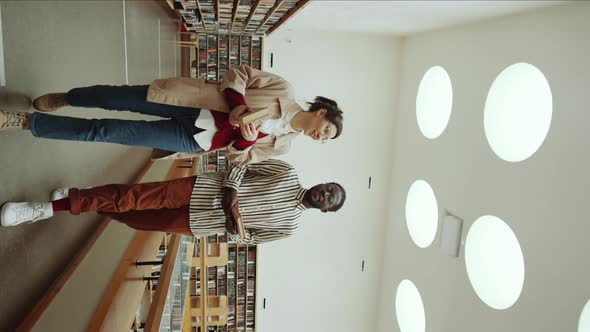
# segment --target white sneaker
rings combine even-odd
[[[52,201],[54,201],[69,197],[69,188],[57,188],[59,189],[55,189],[51,192],[50,199]]]
[[[1,226],[14,226],[28,222],[33,222],[49,218],[53,216],[53,210],[51,202],[8,202],[3,205],[0,214]]]

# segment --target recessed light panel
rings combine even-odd
[[[578,332],[590,332],[590,299],[586,304],[584,308],[580,317],[578,328]]]
[[[548,133],[552,117],[552,108],[553,104],[551,91],[548,81],[540,70],[534,66],[526,63],[518,63],[510,66],[500,73],[489,90],[485,105],[484,118],[485,133],[489,144],[492,149],[501,159],[511,162],[517,162],[527,159],[537,151],[544,141]]]
[[[448,124],[451,113],[453,101],[453,93],[451,81],[449,76],[445,69],[439,66],[433,66],[424,75],[419,86],[416,99],[416,113],[418,125],[423,135],[430,139],[434,139],[440,136]]]
[[[524,284],[525,268],[523,254],[519,242],[511,228],[502,220],[494,216],[483,216],[476,220],[467,234],[465,246],[465,261],[468,277],[475,292],[481,300],[492,308],[500,310],[509,308],[518,300]]]
[[[399,284],[396,293],[396,303],[395,303],[397,319],[401,332],[425,332],[425,312],[421,296],[415,285],[411,281],[406,279]]]
[[[418,180],[413,183],[408,192],[406,203],[406,222],[410,236],[417,246],[424,248],[428,247],[433,241],[437,231],[439,214],[437,201],[434,193],[430,185],[425,180]]]

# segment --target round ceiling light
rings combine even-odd
[[[401,332],[425,332],[425,312],[421,296],[414,283],[406,279],[399,284],[396,293],[396,303],[395,301],[396,315]]]
[[[578,332],[590,332],[590,300],[589,300],[584,307],[584,308],[581,314],[578,327]]]
[[[489,144],[492,149],[501,159],[511,162],[517,162],[528,158],[540,148],[548,133],[552,117],[552,94],[548,81],[540,70],[534,66],[526,63],[518,63],[508,67],[500,73],[491,86],[485,103],[484,120],[485,133]]]
[[[412,185],[409,190],[407,195],[405,212],[407,225],[410,236],[417,246],[423,248],[428,247],[433,241],[437,232],[439,211],[436,198],[432,188],[425,180],[417,180]]]
[[[475,292],[481,300],[492,308],[500,310],[509,308],[517,301],[521,293],[524,282],[525,270],[523,254],[519,243],[512,229],[502,220],[494,216],[482,216],[474,222],[467,235],[465,246],[465,261],[468,277]]]
[[[439,66],[433,66],[424,75],[419,85],[416,100],[416,113],[418,125],[423,135],[430,139],[434,139],[441,135],[448,124],[452,109],[453,99],[453,93],[451,81],[449,76],[445,69]]]

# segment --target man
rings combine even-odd
[[[233,235],[238,234],[236,220],[241,217],[246,230],[244,239],[232,236],[238,243],[256,244],[288,237],[296,231],[302,211],[311,208],[319,209],[323,212],[340,210],[346,198],[345,188],[336,183],[319,184],[307,190],[301,186],[295,169],[285,161],[269,160],[260,163],[243,166],[232,164],[226,173],[212,173],[167,181],[128,185],[113,184],[87,189],[69,188],[67,197],[50,202],[33,203],[27,202],[4,204],[0,214],[2,226],[12,226],[49,218],[57,211],[69,211],[74,215],[94,211],[124,223],[135,229],[161,231],[191,235],[198,237],[227,231]]]
[[[243,65],[228,69],[221,84],[210,83],[198,78],[170,78],[154,80],[151,85],[129,86],[112,86],[100,85],[72,89],[68,92],[47,94],[35,99],[33,105],[39,112],[30,113],[0,111],[0,131],[11,130],[29,130],[34,137],[78,141],[105,142],[155,148],[153,158],[170,157],[187,158],[203,152],[226,148],[226,155],[231,162],[242,165],[258,162],[288,152],[293,139],[301,133],[315,140],[325,140],[338,138],[342,131],[342,112],[335,101],[318,96],[305,112],[293,99],[293,89],[287,81],[276,75]],[[100,108],[117,111],[129,111],[166,118],[155,121],[143,121],[116,119],[87,119],[46,114],[65,106]],[[270,118],[260,120],[258,124],[239,125],[235,119],[246,112],[265,108],[270,109]]]

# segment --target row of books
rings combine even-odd
[[[228,265],[207,268],[207,292],[211,295],[226,295],[228,299],[228,309],[227,322],[226,326],[209,327],[207,331],[224,332],[253,331],[255,326],[255,310],[256,304],[255,299],[256,281],[255,277],[256,267],[256,258],[257,250],[255,246],[239,246],[234,244],[230,244],[228,250]],[[206,238],[209,243],[227,243],[228,239],[227,234],[210,235]],[[212,162],[221,158],[215,152],[209,156],[205,156],[200,159]],[[198,279],[198,273],[195,272],[194,279]]]
[[[252,7],[256,3],[252,0],[240,0],[236,12],[236,17],[233,24],[231,28],[231,34],[243,34],[244,30],[244,26],[247,19],[250,13]]]
[[[220,266],[216,267],[209,267],[208,272],[207,280],[208,288],[208,295],[227,295],[227,289],[228,279],[231,279],[229,275],[232,273],[226,273],[226,266]]]
[[[280,19],[284,16],[292,9],[296,7],[299,0],[284,0],[271,16],[268,19],[258,32],[260,34],[267,34],[268,30],[272,27],[276,25]]]
[[[187,30],[203,33],[250,35],[255,33],[258,35],[263,35],[292,9],[296,7],[300,0],[283,0],[278,7],[274,8],[276,4],[275,0],[239,0],[237,3],[237,8],[233,8],[236,2],[232,0],[175,0],[174,7],[183,17],[183,21]],[[269,11],[273,11],[271,15],[267,18]],[[267,20],[262,24],[266,17]]]
[[[182,17],[182,21],[188,31],[197,31],[197,26],[202,25],[200,13],[198,9],[196,1],[186,0],[175,0],[174,7]]]
[[[197,170],[198,174],[202,174],[216,172],[222,172],[226,171],[227,163],[225,153],[223,150],[218,150],[202,155],[197,166]],[[224,240],[219,242],[225,242]],[[208,242],[213,242],[212,240]]]
[[[248,327],[254,327],[255,315],[255,292],[256,286],[255,275],[256,247],[252,246],[238,246],[234,245],[229,247],[228,264],[228,305],[230,309],[228,312],[228,331],[244,331]],[[229,279],[229,271],[237,272],[237,279]]]
[[[209,81],[218,81],[223,80],[225,73],[230,67],[239,65],[242,63],[248,64],[254,68],[261,69],[262,47],[262,42],[260,38],[254,38],[246,36],[234,36],[210,34],[198,34],[198,46],[193,50],[191,47],[191,77],[205,78]]]
[[[260,0],[258,6],[254,12],[250,21],[246,27],[245,26],[244,34],[254,34],[266,16],[269,10],[271,10],[276,1],[273,0]]]
[[[218,0],[217,13],[219,26],[218,33],[223,34],[229,34],[229,31],[232,19],[233,5],[233,0]]]
[[[201,11],[206,31],[212,32],[216,31],[217,16],[215,12],[215,0],[194,0],[198,1],[198,5]]]

